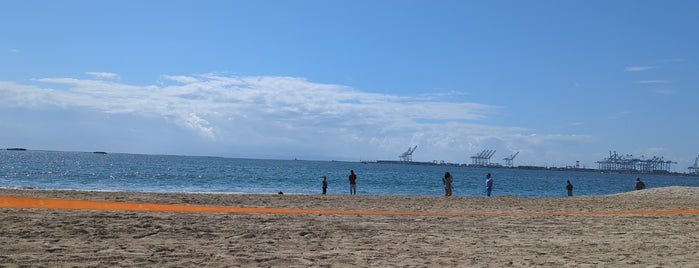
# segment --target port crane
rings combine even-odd
[[[512,155],[503,159],[505,162],[505,166],[508,167],[513,167],[513,161],[515,157],[519,154],[519,151]]]
[[[688,168],[690,170],[690,174],[692,174],[699,175],[699,154],[695,160],[694,165]]]
[[[400,161],[408,162],[412,162],[412,155],[415,150],[416,150],[417,146],[416,144],[414,147],[409,147],[407,151],[400,155],[399,156]]]
[[[484,150],[477,155],[471,156],[472,162],[473,165],[478,166],[489,166],[490,164],[490,159],[494,154],[497,150]]]

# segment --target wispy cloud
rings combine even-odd
[[[653,66],[627,66],[629,67],[625,67],[625,71],[630,72],[636,72],[650,70],[656,68]]]
[[[178,75],[180,76],[170,75],[164,75],[163,78],[169,80],[187,84],[188,83],[193,83],[200,82],[198,81],[200,80],[195,77],[190,76],[186,76]]]
[[[672,63],[683,62],[687,61],[686,59],[682,58],[671,58],[667,59],[664,59],[659,61],[659,62],[664,63]]]
[[[115,73],[105,72],[87,72],[85,73],[96,78],[101,79],[119,79],[119,75]]]
[[[675,93],[675,91],[671,89],[665,88],[661,88],[663,89],[655,89],[651,91],[657,94],[666,95],[670,95]]]
[[[663,80],[642,80],[637,83],[646,84],[665,84],[669,83],[669,81]]]
[[[486,125],[485,120],[500,113],[501,107],[471,102],[456,102],[445,93],[433,96],[401,96],[364,92],[342,85],[314,83],[302,78],[269,76],[241,77],[209,74],[186,76],[165,75],[159,85],[133,85],[114,81],[116,74],[96,72],[89,73],[96,77],[112,78],[107,80],[64,78],[42,78],[34,80],[33,84],[0,81],[0,107],[46,108],[65,107],[163,120],[195,133],[213,142],[224,144],[263,144],[276,148],[329,148],[334,151],[362,149],[395,153],[410,144],[421,144],[421,150],[453,159],[461,159],[466,151],[482,150],[483,146],[497,144],[510,147],[525,148],[527,143],[537,144],[549,139],[549,144],[588,141],[590,137],[570,135],[539,135],[535,138],[526,138],[528,130],[516,127]]]
[[[18,49],[14,48],[16,49],[10,49],[10,52],[13,53],[20,53],[21,51],[22,50]]]

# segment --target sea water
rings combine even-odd
[[[699,186],[699,177],[684,176],[561,171],[512,169],[504,168],[480,168],[453,166],[433,166],[327,161],[241,159],[216,157],[125,154],[117,153],[101,154],[85,152],[27,151],[13,151],[1,150],[0,155],[0,188],[61,189],[80,190],[176,193],[252,193],[275,194],[281,191],[286,194],[321,194],[322,177],[326,176],[329,183],[328,194],[349,194],[348,176],[351,169],[357,174],[357,194],[362,195],[443,195],[442,177],[448,170],[454,177],[454,196],[485,196],[485,174],[491,173],[495,181],[493,195],[498,196],[506,195],[530,197],[561,197],[566,195],[566,180],[573,182],[575,195],[603,195],[631,191],[637,177],[641,178],[648,188],[671,186]]]

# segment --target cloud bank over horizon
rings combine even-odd
[[[118,74],[105,72],[88,72],[89,78],[73,78],[67,77],[39,78],[23,83],[0,80],[0,105],[17,113],[52,113],[53,121],[62,121],[71,126],[77,121],[85,121],[75,128],[92,126],[91,132],[102,132],[91,142],[98,143],[102,140],[117,140],[124,137],[135,143],[162,143],[143,153],[169,153],[245,157],[298,158],[349,160],[397,159],[397,155],[410,146],[419,145],[419,152],[413,157],[417,161],[444,160],[448,162],[467,163],[470,155],[485,149],[496,149],[507,155],[519,150],[526,154],[560,158],[552,148],[564,146],[577,146],[595,141],[594,137],[581,134],[538,133],[534,130],[516,126],[501,126],[489,124],[489,120],[508,108],[489,104],[453,101],[448,94],[411,96],[404,96],[366,92],[342,85],[316,83],[300,77],[266,76],[229,76],[214,74],[186,75],[163,75],[156,83],[148,85],[136,85],[123,82]],[[152,129],[136,129],[148,121]],[[72,138],[63,137],[55,139],[65,144]],[[187,140],[178,142],[173,136]],[[28,125],[40,123],[27,120]],[[128,132],[140,132],[130,137]],[[63,114],[59,111],[75,111]],[[108,148],[117,151],[121,148]]]

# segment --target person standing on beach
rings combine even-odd
[[[326,176],[323,176],[322,187],[322,193],[324,196],[327,192],[328,183],[327,180]]]
[[[447,197],[452,195],[452,188],[453,178],[449,172],[445,172],[443,179],[443,181],[445,192],[445,196],[447,196]]]
[[[350,170],[349,180],[350,186],[350,195],[356,195],[356,181],[357,177],[353,170]]]
[[[490,173],[487,173],[486,178],[486,193],[488,197],[490,197],[492,192],[493,186],[493,180]]]
[[[573,196],[573,186],[570,181],[571,180],[567,180],[566,191],[567,189],[567,195],[569,196]]]
[[[641,190],[645,189],[645,184],[639,179],[641,178],[637,178],[636,181],[635,185],[634,190]]]

